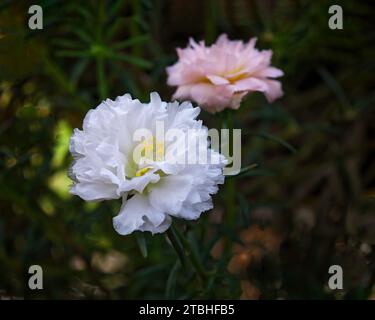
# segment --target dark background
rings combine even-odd
[[[300,0],[258,1],[245,0],[173,1],[130,0],[126,1],[3,1],[0,7],[0,297],[51,298],[107,298],[114,299],[141,298],[346,299],[366,299],[375,297],[374,277],[375,211],[375,176],[374,13],[371,1],[304,1]],[[167,86],[165,67],[177,61],[175,47],[185,47],[189,37],[211,43],[224,31],[232,39],[258,38],[257,48],[274,50],[273,65],[286,72],[282,79],[285,96],[270,105],[260,93],[251,94],[233,115],[236,128],[242,128],[242,165],[257,163],[259,167],[234,179],[237,217],[233,226],[225,223],[228,189],[225,185],[215,197],[215,208],[196,222],[177,221],[210,275],[205,282],[199,281],[192,268],[183,269],[164,235],[136,234],[125,237],[118,235],[112,227],[112,218],[118,211],[121,202],[87,203],[68,194],[69,181],[67,171],[72,159],[68,151],[68,141],[73,129],[81,126],[84,115],[103,99],[129,93],[146,103],[151,91],[158,91],[164,100],[170,100],[174,89]],[[31,292],[27,287],[29,265],[40,264],[44,271],[44,290]],[[344,290],[331,291],[328,287],[328,267],[334,264],[342,265],[344,273]],[[41,4],[44,15],[44,30],[28,29],[28,9],[31,4]],[[342,5],[344,15],[344,30],[328,29],[328,7],[334,4]],[[219,127],[218,118],[202,111],[201,117],[208,127]]]

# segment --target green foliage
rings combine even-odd
[[[375,191],[375,119],[373,83],[374,30],[371,26],[371,5],[365,1],[336,1],[344,9],[344,30],[329,30],[328,23],[330,1],[254,1],[250,0],[220,1],[76,1],[45,0],[39,2],[44,10],[44,30],[31,31],[27,27],[29,1],[5,1],[0,9],[0,294],[33,298],[234,298],[298,298],[363,299],[374,297]],[[175,221],[176,228],[167,235],[136,234],[126,237],[118,235],[112,227],[112,218],[119,210],[120,202],[87,203],[69,194],[68,170],[72,160],[68,151],[69,137],[74,127],[81,127],[84,114],[105,98],[130,93],[146,102],[150,91],[158,91],[165,100],[170,100],[173,89],[166,86],[165,68],[176,60],[175,47],[185,46],[190,36],[211,42],[222,32],[227,32],[231,38],[258,37],[260,47],[274,50],[273,64],[284,70],[283,85],[285,97],[271,105],[259,94],[250,95],[233,116],[233,127],[242,129],[243,171],[215,196],[215,209],[196,222]],[[339,263],[344,269],[344,292],[338,293],[327,290],[328,266]],[[26,288],[28,267],[33,264],[43,265],[45,289],[36,293]],[[232,272],[239,268],[238,252],[254,257],[242,272]],[[173,246],[191,255],[194,266],[177,257]],[[203,111],[201,117],[208,127],[218,126],[217,119]],[[251,230],[251,245],[244,243],[242,230]],[[223,223],[230,213],[232,224]]]

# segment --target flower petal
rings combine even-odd
[[[227,79],[216,75],[207,75],[206,77],[210,80],[212,84],[219,85],[227,84],[230,82]]]
[[[80,182],[73,185],[70,190],[71,193],[80,197],[84,200],[89,201],[97,201],[115,199],[119,198],[119,195],[117,193],[117,189],[116,185],[112,184],[105,184],[101,182]]]
[[[280,77],[284,75],[284,72],[281,70],[277,68],[273,67],[269,67],[267,68],[262,70],[258,72],[257,73],[257,77],[262,77],[267,78],[267,77],[271,78],[275,78]]]
[[[113,218],[113,224],[116,231],[122,235],[128,235],[135,231],[149,231],[153,233],[162,233],[170,226],[171,220],[169,217],[162,212],[157,210],[151,206],[146,196],[138,194],[133,196],[130,200],[124,201],[119,214]]]
[[[183,203],[186,199],[191,190],[192,186],[192,177],[186,176],[181,176],[178,175],[174,176],[167,176],[161,179],[158,184],[151,189],[149,193],[150,202],[154,208],[156,208],[161,211],[176,216],[180,216],[179,214]]]
[[[280,82],[275,80],[266,80],[266,83],[268,87],[266,91],[265,92],[266,97],[269,102],[272,102],[283,95],[283,91]]]

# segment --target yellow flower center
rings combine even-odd
[[[151,169],[153,168],[150,166],[149,166],[147,167],[142,168],[137,171],[136,170],[135,176],[138,177],[142,176],[146,173]]]
[[[150,138],[145,140],[139,145],[134,150],[138,152],[134,154],[134,158],[126,165],[125,170],[127,177],[131,178],[132,177],[140,177],[144,175],[148,172],[154,168],[150,165],[147,165],[147,161],[164,161],[165,146],[164,142],[157,141],[152,135]]]
[[[153,136],[143,142],[143,146],[141,150],[141,156],[149,160],[156,161],[161,161],[164,159],[164,155],[165,147],[164,142],[157,141]]]

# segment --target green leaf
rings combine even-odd
[[[130,19],[126,17],[118,17],[114,22],[112,25],[110,25],[106,33],[105,34],[105,38],[109,41],[119,30],[124,29],[122,30],[126,29],[126,25],[129,24]]]
[[[85,70],[88,65],[89,61],[89,59],[87,58],[83,58],[79,60],[73,68],[71,72],[71,81],[74,86],[77,84],[81,76]]]
[[[66,29],[67,31],[72,33],[75,35],[84,42],[88,43],[92,43],[93,41],[92,35],[86,32],[85,30],[77,28],[76,27],[72,25],[73,26],[68,26]]]
[[[119,42],[118,42],[112,46],[117,49],[122,49],[133,46],[133,45],[141,43],[146,41],[150,39],[149,35],[141,35],[139,36],[133,37],[129,39]]]
[[[113,4],[111,5],[109,10],[108,15],[110,17],[114,16],[115,17],[119,15],[120,14],[119,12],[122,8],[124,5],[126,1],[124,0],[118,0]]]
[[[248,202],[246,198],[241,194],[238,194],[238,200],[239,202],[241,215],[243,220],[244,224],[245,227],[249,226],[250,223],[249,214],[250,211]]]
[[[248,172],[252,170],[253,170],[258,167],[258,164],[254,163],[254,164],[249,165],[245,167],[241,168],[240,172],[236,175],[232,175],[227,177],[226,179],[236,178],[244,175]]]
[[[82,6],[78,5],[79,6],[73,5],[72,4],[71,9],[74,11],[79,15],[82,16],[79,18],[81,18],[88,22],[88,23],[92,23],[94,21],[94,17],[91,11],[86,8],[86,6]]]
[[[113,58],[119,60],[129,63],[141,68],[148,69],[152,67],[152,63],[142,58],[137,57],[129,55],[119,54],[114,54]]]
[[[178,271],[181,265],[179,260],[177,260],[174,265],[168,277],[166,286],[166,290],[165,295],[166,299],[174,299],[176,295],[176,287]]]
[[[84,50],[59,50],[56,55],[60,57],[82,57],[84,58],[90,56],[90,54],[88,51]]]
[[[256,169],[248,171],[241,176],[241,178],[248,177],[259,177],[274,176],[275,174],[273,171],[265,169]]]
[[[62,47],[73,49],[82,49],[82,43],[74,40],[64,39],[54,39],[53,41],[52,39],[52,44],[57,46]]]
[[[136,232],[135,235],[137,242],[138,245],[142,255],[145,258],[147,258],[148,254],[147,245],[145,237],[143,233],[141,232]]]
[[[168,229],[166,233],[168,238],[175,250],[181,262],[182,266],[186,267],[186,265],[184,247],[178,235],[177,235],[175,227],[174,228],[173,223],[169,229]]]
[[[340,84],[330,72],[326,69],[320,66],[317,70],[319,74],[325,82],[327,85],[334,93],[337,97],[340,102],[344,107],[348,107],[350,106],[350,102],[347,96],[346,95],[344,90]]]
[[[269,133],[262,132],[254,135],[256,136],[270,140],[278,143],[283,146],[287,149],[292,153],[297,153],[297,149],[289,143],[282,139],[276,136]]]

